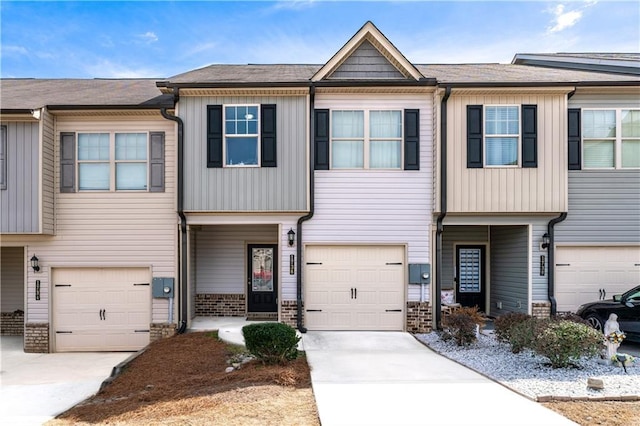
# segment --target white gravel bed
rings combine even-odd
[[[620,367],[606,363],[598,358],[581,359],[578,368],[568,368],[554,369],[549,366],[546,358],[529,351],[513,354],[508,344],[498,342],[493,335],[480,334],[478,341],[467,347],[459,347],[454,342],[441,340],[437,331],[426,334],[417,334],[416,338],[437,352],[491,378],[517,392],[536,400],[541,397],[598,398],[613,398],[629,396],[640,397],[640,362],[636,361],[632,366],[627,367],[627,373]],[[587,378],[603,379],[604,389],[594,390],[587,387]]]

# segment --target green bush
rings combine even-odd
[[[483,327],[486,320],[484,316],[479,312],[477,307],[462,307],[447,315],[443,316],[442,323],[444,330],[444,340],[454,339],[459,346],[467,346],[476,341],[476,326]]]
[[[271,323],[260,323],[247,325],[242,328],[245,344],[248,351],[265,364],[284,364],[288,361],[295,359],[298,356],[297,345],[300,339],[297,335],[295,329],[285,324],[281,323],[269,322]]]
[[[508,341],[511,347],[511,351],[514,353],[518,353],[525,349],[529,349],[534,350],[537,337],[549,324],[552,320],[548,319],[542,319],[534,317],[530,317],[522,321],[514,323],[510,328]]]
[[[509,342],[511,337],[511,330],[514,325],[525,321],[531,318],[531,316],[523,313],[515,312],[511,312],[497,317],[494,321],[494,329],[496,337],[499,341],[505,342]]]
[[[582,357],[592,357],[598,355],[602,347],[603,338],[601,333],[587,325],[568,320],[550,322],[546,328],[539,333],[535,341],[535,351],[539,354],[548,358],[553,368],[562,368],[570,366]]]

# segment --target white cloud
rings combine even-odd
[[[85,66],[85,72],[92,77],[97,78],[151,78],[161,76],[162,74],[147,68],[131,68],[121,64],[115,63],[106,59],[102,59],[91,64]]]
[[[145,33],[137,35],[138,38],[144,42],[150,44],[158,41],[158,37],[157,36],[154,32],[149,31]]]
[[[21,55],[28,56],[29,54],[28,50],[24,47],[23,46],[11,45],[5,45],[0,47],[0,49],[3,55],[8,54]]]
[[[316,0],[279,0],[274,6],[275,9],[281,9],[300,10],[307,9],[311,7],[315,6]]]
[[[559,4],[553,9],[554,19],[552,22],[554,25],[548,29],[548,33],[553,33],[558,32],[571,27],[575,25],[582,17],[583,13],[579,10],[575,10],[565,11],[565,5]]]

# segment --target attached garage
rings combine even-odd
[[[404,246],[345,246],[313,245],[305,247],[305,325],[310,330],[357,330],[380,331],[402,331],[404,326],[406,305],[405,299],[405,273],[406,267]]]
[[[54,268],[53,273],[53,329],[56,352],[85,351],[136,351],[149,344],[151,315],[151,274],[149,268],[84,268],[60,269]]]
[[[610,246],[568,247],[559,246],[556,251],[555,271],[556,275],[556,291],[557,311],[562,312],[569,311],[574,312],[581,304],[598,300],[603,294],[607,299],[616,294],[620,294],[640,283],[640,246]],[[605,296],[602,291],[606,292]]]

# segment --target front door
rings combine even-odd
[[[248,259],[247,263],[248,267],[248,312],[277,312],[277,280],[278,276],[277,245],[261,244],[259,245],[248,245]]]
[[[477,306],[479,311],[485,312],[485,291],[486,287],[485,272],[485,246],[457,246],[456,253],[456,301],[462,305],[471,307]]]

